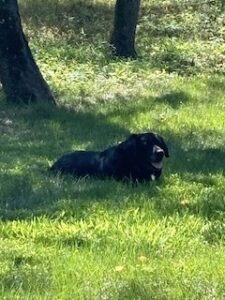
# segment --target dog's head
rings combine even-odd
[[[150,133],[135,134],[131,134],[130,137],[119,145],[119,150],[126,154],[130,157],[130,161],[133,161],[142,165],[145,163],[146,165],[150,165],[154,168],[158,170],[162,170],[162,163],[164,156],[168,158],[169,156],[169,151],[167,146],[162,137],[155,133],[150,132]]]

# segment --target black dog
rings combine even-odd
[[[162,166],[162,161],[164,156],[169,157],[168,149],[162,137],[154,133],[144,133],[142,134],[132,134],[128,139],[116,146],[111,147],[102,152],[86,151],[77,151],[64,155],[55,162],[50,169],[58,173],[67,174],[71,174],[78,177],[91,176],[102,178],[112,177],[118,180],[121,180],[125,178],[130,178],[134,181],[142,182],[143,181],[158,179],[161,174]]]

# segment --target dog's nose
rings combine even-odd
[[[158,159],[162,159],[164,155],[164,151],[161,149],[156,151],[156,155]]]

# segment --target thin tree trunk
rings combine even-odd
[[[116,2],[114,20],[114,27],[113,32],[111,38],[111,44],[115,51],[115,55],[122,57],[129,58],[136,58],[137,54],[135,50],[135,39],[136,27],[138,19],[138,15],[140,6],[140,0],[117,0]]]
[[[18,103],[22,102],[28,104],[34,102],[45,102],[55,104],[55,100],[51,93],[48,85],[43,78],[39,69],[34,60],[23,31],[18,8],[17,0],[0,0],[0,79],[8,102]]]

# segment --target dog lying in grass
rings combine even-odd
[[[135,182],[140,182],[158,179],[162,171],[162,163],[164,156],[169,158],[169,153],[168,148],[162,137],[154,133],[150,132],[151,133],[131,134],[130,137],[116,146],[113,146],[101,152],[91,151],[77,151],[70,153],[64,155],[55,162],[49,170],[62,174],[70,174],[74,176],[81,177],[88,176],[97,177],[102,179],[111,177],[117,180],[122,180],[126,178],[130,178]]]

